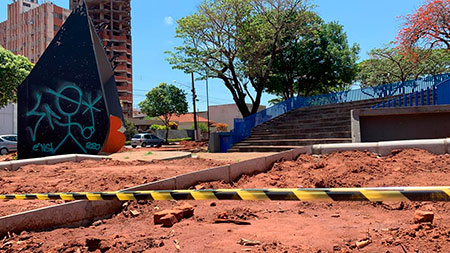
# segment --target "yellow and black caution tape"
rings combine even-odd
[[[265,200],[288,201],[450,201],[450,186],[444,186],[440,187],[398,187],[366,188],[325,188],[303,189],[218,189],[196,190],[172,190],[138,191],[104,192],[84,192],[62,193],[26,194],[16,194],[0,195],[0,200],[89,200],[93,201],[102,200],[118,200],[122,201],[137,200]]]

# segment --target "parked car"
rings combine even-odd
[[[165,140],[163,140],[152,134],[137,134],[133,136],[131,140],[131,145],[134,149],[135,148],[140,145],[141,147],[145,147],[148,146],[152,147],[156,146],[157,147],[161,146],[164,141]]]
[[[15,135],[0,135],[0,154],[3,155],[10,153],[8,152],[13,152],[17,151],[17,136]]]

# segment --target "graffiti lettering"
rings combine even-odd
[[[53,147],[53,143],[44,144],[38,143],[34,145],[33,146],[33,151],[38,151],[44,153],[48,153],[53,154],[55,152]]]
[[[27,129],[31,136],[32,142],[36,142],[39,131],[57,130],[57,132],[65,131],[65,136],[53,149],[53,142],[50,146],[37,143],[33,146],[33,151],[54,154],[66,143],[70,141],[76,144],[83,153],[88,153],[87,150],[101,150],[100,144],[88,142],[84,145],[80,144],[85,140],[90,140],[95,132],[95,114],[102,111],[95,106],[100,102],[102,98],[100,90],[95,97],[89,92],[84,93],[80,87],[72,83],[64,83],[57,92],[49,88],[43,92],[36,94],[36,104],[30,111],[26,113],[27,117],[37,116],[38,118],[33,127],[28,127]],[[55,102],[51,105],[42,103],[42,96],[53,96]],[[73,120],[75,116],[82,116],[84,124]],[[42,125],[46,121],[50,129]]]
[[[100,144],[88,142],[86,144],[86,149],[93,150],[100,150],[101,146]]]

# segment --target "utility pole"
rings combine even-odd
[[[196,141],[198,138],[197,123],[197,119],[196,114],[197,116],[196,109],[196,97],[194,81],[194,74],[192,71],[191,75],[192,83],[192,89],[193,103],[193,107],[194,125],[194,140]]]
[[[210,138],[210,123],[209,106],[209,95],[208,78],[208,69],[206,69],[206,88],[207,104],[207,119],[208,123],[207,121],[208,133],[208,141]]]

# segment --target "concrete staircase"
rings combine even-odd
[[[369,108],[374,105],[392,98],[392,97],[387,98],[367,100],[345,103],[296,109],[282,115],[252,129],[251,136],[236,144],[227,152],[277,152],[312,144],[339,143],[346,143],[351,142],[351,120],[350,111],[354,109]]]

